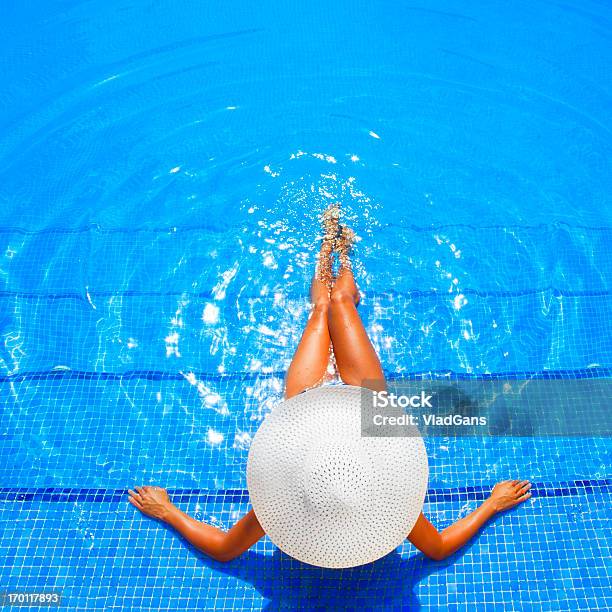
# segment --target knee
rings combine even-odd
[[[327,314],[329,306],[329,299],[327,298],[314,302],[311,313],[311,317],[323,316]]]
[[[337,308],[339,307],[354,306],[354,296],[349,292],[343,289],[333,289],[331,296],[331,306]]]

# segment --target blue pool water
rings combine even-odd
[[[472,510],[498,480],[522,477],[535,482],[532,500],[488,525],[478,539],[444,563],[426,560],[409,543],[374,564],[350,570],[322,570],[304,565],[277,551],[267,537],[244,556],[224,566],[208,559],[126,503],[126,488],[151,483],[169,487],[178,506],[200,519],[226,528],[248,508],[245,469],[249,443],[263,417],[282,397],[282,380],[308,314],[307,287],[314,263],[319,212],[336,200],[357,232],[356,275],[364,296],[360,312],[389,378],[419,375],[465,377],[541,375],[566,379],[612,376],[612,274],[610,8],[604,1],[472,2],[437,0],[412,6],[397,2],[224,3],[9,2],[0,25],[0,590],[61,590],[63,609],[427,609],[590,610],[612,608],[610,561],[611,444],[607,438],[427,438],[431,474],[425,512],[440,529]]]

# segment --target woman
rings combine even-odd
[[[317,267],[311,285],[312,311],[286,376],[285,399],[327,382],[335,368],[345,385],[366,386],[376,392],[387,388],[379,359],[368,337],[357,311],[359,293],[353,277],[349,255],[354,236],[351,230],[339,224],[339,208],[331,205],[323,216],[324,234]],[[227,532],[195,520],[172,504],[166,491],[160,487],[144,486],[129,491],[129,501],[146,515],[163,521],[170,525],[197,548],[218,561],[229,561],[248,549],[265,534],[252,509]],[[416,523],[407,536],[408,540],[427,556],[436,560],[444,559],[459,549],[475,535],[486,521],[498,513],[513,507],[529,498],[531,485],[528,481],[510,480],[496,484],[488,500],[471,513],[439,533],[421,512]],[[334,279],[332,269],[334,252],[338,254],[339,272]]]

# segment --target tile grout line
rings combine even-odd
[[[127,489],[102,489],[51,487],[32,488],[22,487],[0,487],[0,501],[13,502],[47,501],[54,502],[74,502],[79,501],[108,503],[126,501]],[[532,482],[533,497],[562,497],[612,491],[612,478],[607,479],[563,481],[555,483],[551,482]],[[221,489],[217,490],[201,489],[168,489],[168,493],[172,496],[174,501],[185,502],[194,499],[203,503],[225,502],[236,503],[247,503],[249,498],[248,489]],[[452,501],[482,500],[488,497],[492,485],[479,485],[466,487],[431,489],[427,492],[425,503],[434,503]]]
[[[390,381],[412,380],[416,381],[423,380],[442,381],[446,380],[469,381],[486,381],[520,379],[571,380],[587,378],[594,379],[605,379],[612,378],[612,367],[579,368],[567,370],[515,371],[476,374],[446,370],[437,370],[418,372],[395,372],[385,371],[385,378]],[[9,375],[0,375],[0,382],[18,382],[26,380],[64,379],[105,380],[145,379],[152,380],[185,380],[185,374],[181,372],[167,372],[156,370],[133,370],[122,372],[104,372],[63,369],[56,370],[32,371]],[[195,372],[189,369],[190,373],[202,380],[220,381],[225,380],[251,380],[275,378],[284,378],[285,371],[216,373],[210,372]]]
[[[389,290],[375,293],[375,297],[404,297],[408,298],[421,297],[434,297],[446,300],[451,300],[459,293],[483,298],[520,297],[532,295],[549,294],[555,297],[600,297],[609,296],[612,291],[605,289],[595,289],[581,291],[562,289],[551,286],[528,288],[513,291],[505,290],[482,290],[467,288],[451,293],[442,289],[408,289],[403,291]],[[88,292],[90,298],[127,297],[164,297],[187,296],[194,298],[211,299],[215,298],[214,292],[210,290],[197,292],[179,291],[160,292],[160,291],[126,290],[122,291],[92,291]],[[0,298],[11,298],[55,300],[71,299],[85,302],[88,301],[86,294],[73,292],[33,292],[0,290]],[[243,294],[240,298],[245,299],[259,300],[274,299],[274,296],[248,295]],[[307,300],[304,295],[286,297],[291,300]],[[368,300],[373,301],[373,297]]]

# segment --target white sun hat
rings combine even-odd
[[[361,404],[374,392],[358,387],[345,385],[321,387],[309,390],[281,403],[264,420],[251,443],[247,468],[247,484],[253,509],[262,527],[274,544],[287,554],[305,563],[328,568],[345,568],[369,563],[389,553],[403,542],[415,524],[423,505],[428,481],[428,464],[424,443],[416,427],[406,426],[402,437],[363,437],[361,426]]]

